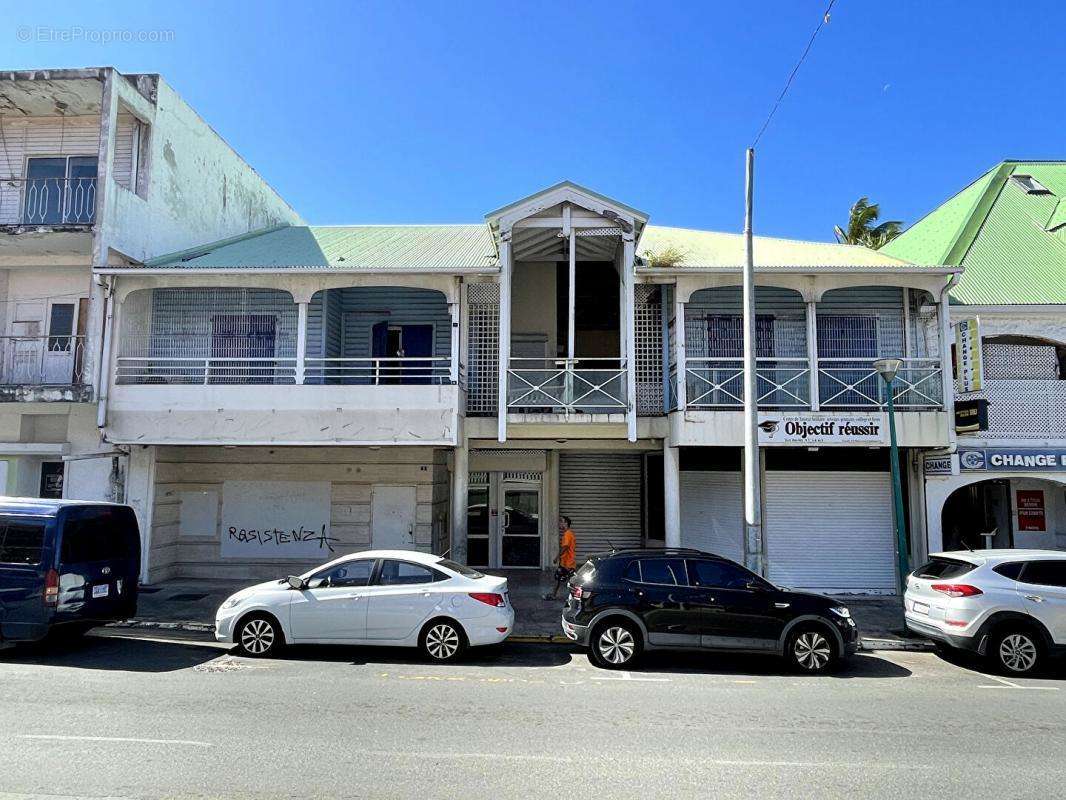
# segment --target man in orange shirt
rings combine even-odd
[[[566,515],[559,517],[558,526],[560,534],[559,554],[553,559],[553,563],[558,564],[555,574],[556,583],[552,592],[543,597],[547,600],[556,600],[560,586],[568,581],[570,576],[574,574],[576,567],[576,537],[571,528],[571,519]]]

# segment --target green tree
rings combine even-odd
[[[880,214],[879,204],[870,204],[867,197],[861,197],[850,209],[848,224],[846,229],[834,225],[835,236],[840,243],[845,244],[861,245],[873,249],[878,249],[894,239],[901,233],[902,221],[888,221],[877,224]]]

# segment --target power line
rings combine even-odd
[[[775,102],[752,144],[752,149],[758,144],[787,93],[796,75],[810,52],[819,33],[825,24],[829,22],[831,10],[836,0],[830,1],[800,58],[791,72],[781,92]]]

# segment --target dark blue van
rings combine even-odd
[[[134,616],[136,612],[140,556],[140,538],[136,516],[129,506],[92,502],[0,497],[0,644],[41,640],[55,626],[86,630],[96,624]]]

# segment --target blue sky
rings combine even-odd
[[[766,0],[762,2],[450,2],[259,3],[38,3],[9,5],[0,24],[0,69],[113,65],[127,72],[158,72],[311,223],[474,222],[486,212],[566,177],[649,212],[654,223],[732,231],[741,229],[744,149],[751,142],[820,16],[827,0]],[[759,234],[826,240],[860,194],[881,203],[885,217],[912,222],[1002,158],[1066,158],[1066,109],[1060,75],[1066,4],[1049,0],[944,2],[840,0],[757,152],[756,230]],[[168,43],[105,43],[92,31],[172,31]],[[49,41],[53,31],[80,31],[81,41]]]

